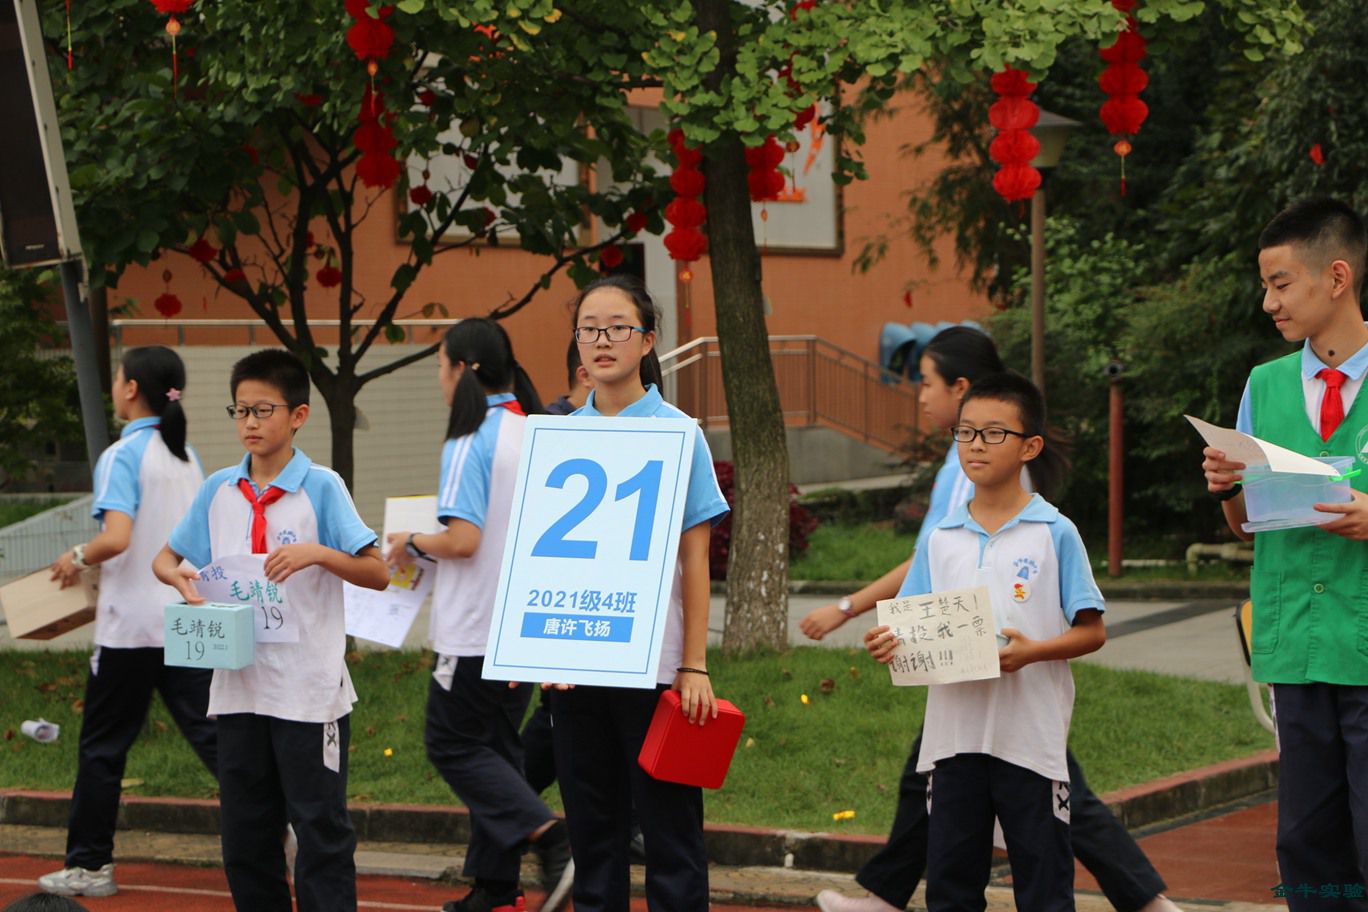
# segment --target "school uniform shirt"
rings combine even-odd
[[[430,631],[435,652],[444,656],[471,657],[484,655],[497,591],[526,416],[505,406],[517,403],[513,393],[487,396],[487,414],[478,429],[464,436],[446,441],[442,449],[437,514],[442,523],[463,519],[481,530],[480,545],[470,557],[436,560]]]
[[[681,528],[687,530],[703,522],[718,523],[730,510],[717,482],[710,451],[703,433],[700,428],[696,433]],[[682,562],[676,561],[657,677],[658,684],[669,684],[673,682],[683,657]],[[616,417],[631,418],[693,418],[664,401],[654,384],[648,386],[645,396],[623,409]],[[595,393],[591,390],[585,405],[571,414],[586,417],[602,416],[595,406]]]
[[[1368,638],[1365,634],[1364,581],[1368,579],[1368,548],[1364,543],[1328,533],[1315,526],[1258,532],[1255,536],[1255,558],[1250,581],[1253,620],[1250,656],[1254,680],[1283,686],[1316,683],[1351,686],[1368,686]],[[1344,418],[1327,440],[1320,434],[1319,403],[1326,384],[1314,376],[1324,365],[1306,344],[1300,353],[1295,352],[1253,368],[1241,407],[1241,430],[1302,455],[1356,457],[1356,467],[1368,462],[1368,398],[1345,395],[1351,384],[1361,385],[1368,363],[1368,345],[1358,351],[1337,368],[1351,379],[1343,385]],[[1368,493],[1368,475],[1352,472],[1349,483],[1358,493]],[[1305,394],[1308,383],[1319,386],[1312,412],[1311,397],[1295,395],[1299,386]]]
[[[160,434],[160,418],[147,416],[125,425],[119,440],[102,453],[96,464],[92,515],[103,524],[107,510],[127,514],[133,521],[128,547],[120,554],[101,563],[94,644],[117,648],[162,648],[165,606],[181,600],[177,591],[159,581],[149,568],[173,529],[185,513],[204,479],[197,455],[187,446],[188,461],[180,460],[169,451]]]
[[[1105,610],[1081,539],[1073,523],[1040,496],[1035,494],[1019,514],[990,536],[970,515],[967,504],[956,509],[931,531],[925,548],[919,549],[898,597],[977,586],[988,588],[997,628],[1013,627],[1032,640],[1052,639],[1068,631],[1080,609]],[[929,689],[918,771],[932,771],[937,761],[959,754],[986,753],[1055,781],[1068,781],[1066,746],[1074,698],[1073,680],[1067,661],[1037,662],[996,679],[933,685]]]
[[[215,669],[210,692],[208,714],[250,713],[301,722],[326,723],[348,714],[357,697],[345,664],[345,623],[342,580],[317,564],[292,574],[283,585],[287,611],[298,621],[299,641],[291,643],[257,643],[254,664],[238,670]],[[314,463],[299,449],[271,485],[287,492],[265,510],[267,551],[292,543],[317,543],[352,555],[377,542],[376,535],[360,518],[341,478],[331,469]],[[228,555],[251,554],[252,508],[237,485],[242,478],[250,481],[250,454],[240,464],[217,471],[201,487],[188,513],[171,533],[169,547],[199,568]]]
[[[1326,383],[1316,375],[1328,366],[1315,353],[1308,339],[1303,345],[1300,355],[1300,375],[1302,395],[1305,410],[1312,427],[1319,432],[1321,403],[1326,389]],[[1368,370],[1368,345],[1366,345],[1336,368],[1347,376],[1340,390],[1344,415],[1349,414]],[[1247,379],[1237,414],[1236,429],[1247,434],[1254,434],[1254,419],[1251,401],[1250,383]]]

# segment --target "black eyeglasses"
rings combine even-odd
[[[601,336],[606,336],[609,342],[626,342],[634,331],[644,334],[649,331],[642,327],[623,324],[614,324],[606,327],[579,326],[574,329],[574,337],[579,344],[592,344],[598,341]]]
[[[994,445],[1002,444],[1006,440],[1007,434],[1023,438],[1028,438],[1032,435],[999,427],[976,428],[965,425],[957,425],[951,428],[953,439],[958,443],[972,443],[976,437],[981,437],[985,444]]]
[[[230,405],[226,407],[226,411],[230,418],[237,420],[244,420],[249,413],[258,420],[269,418],[277,408],[288,408],[285,404],[262,403],[252,406]]]

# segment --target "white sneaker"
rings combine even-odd
[[[832,890],[822,890],[816,897],[816,902],[821,912],[903,912],[892,905],[884,901],[879,897],[871,894],[858,898],[850,897]]]
[[[111,896],[117,893],[118,889],[113,877],[114,863],[109,863],[96,870],[89,870],[78,867],[72,867],[40,877],[37,882],[38,886],[47,893],[65,896],[81,895],[95,897]]]

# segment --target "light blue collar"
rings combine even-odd
[[[296,448],[291,459],[280,473],[268,486],[276,487],[288,492],[297,491],[302,484],[312,464],[311,460],[304,452]],[[236,488],[241,479],[245,479],[252,483],[255,491],[257,486],[250,479],[250,454],[246,454],[233,473],[228,479],[227,484]]]
[[[627,406],[619,413],[618,417],[651,417],[657,412],[664,402],[655,384],[649,384],[646,388],[646,392],[644,396]],[[591,390],[584,406],[579,409],[576,414],[587,416],[602,416],[595,406],[595,391]]]
[[[996,534],[1000,533],[1021,522],[1032,522],[1051,523],[1059,519],[1060,514],[1057,508],[1037,494],[1033,494],[1027,504],[1020,512],[1001,527]],[[984,536],[991,535],[969,514],[969,505],[972,499],[950,512],[939,524],[937,528],[950,528],[963,527]]]
[[[486,396],[487,407],[496,407],[515,400],[516,396],[511,392],[492,394]]]
[[[136,419],[125,425],[120,434],[121,439],[131,436],[133,434],[146,428],[154,428],[160,425],[160,418],[156,416],[150,416],[142,418]]]
[[[1337,368],[1340,372],[1344,373],[1349,380],[1360,380],[1368,369],[1368,345],[1364,345],[1355,353]],[[1328,367],[1314,352],[1308,339],[1304,344],[1302,351],[1301,368],[1304,378],[1315,378],[1319,372]]]

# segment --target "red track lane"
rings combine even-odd
[[[234,912],[222,869],[168,864],[119,863],[116,868],[116,879],[120,888],[119,895],[103,898],[76,898],[93,912]],[[358,878],[358,905],[361,910],[415,910],[434,912],[445,901],[459,897],[466,887],[393,877],[363,876]],[[35,878],[56,869],[58,863],[51,859],[0,853],[0,908],[37,890]],[[761,907],[714,906],[714,912],[765,912]],[[541,898],[540,894],[528,892],[528,909],[535,910]],[[645,899],[634,899],[632,912],[645,912]],[[785,907],[785,912],[798,912],[792,907]]]

